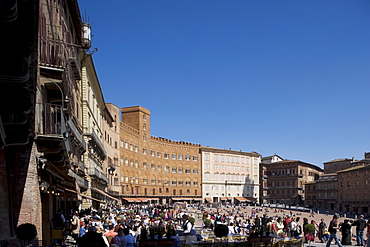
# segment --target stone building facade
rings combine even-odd
[[[266,199],[270,203],[277,203],[289,205],[304,205],[305,201],[304,184],[310,182],[317,180],[323,173],[322,169],[314,165],[300,161],[288,160],[276,162],[269,164],[265,164],[267,173],[267,194]]]
[[[120,151],[120,116],[121,112],[119,107],[111,103],[106,103],[107,109],[113,120],[110,125],[107,120],[103,122],[104,138],[103,144],[107,153],[107,157],[104,165],[108,180],[108,185],[107,192],[115,198],[120,195],[122,190],[120,184],[120,179],[121,175],[119,167]],[[115,199],[109,197],[105,199],[110,199],[115,200]]]
[[[95,208],[99,209],[101,205],[105,203],[107,195],[106,192],[108,184],[107,169],[105,161],[108,156],[103,143],[104,137],[104,132],[103,128],[107,126],[112,126],[114,120],[106,107],[104,99],[91,54],[85,54],[82,66],[82,78],[81,82],[82,88],[82,105],[81,109],[82,113],[82,122],[83,136],[87,146],[87,150],[84,154],[84,166],[87,174],[86,178],[88,182],[87,190],[82,194],[83,196],[82,208],[88,208],[92,206]]]
[[[253,152],[246,152],[206,147],[201,147],[202,161],[202,189],[203,191],[202,196],[205,202],[220,202],[224,203],[229,202],[234,203],[259,202],[259,176],[259,165],[261,158],[260,154]]]
[[[120,181],[122,188],[121,194],[125,202],[136,201],[144,201],[145,202],[149,200],[164,203],[177,201],[178,200],[192,202],[197,202],[201,200],[201,170],[200,145],[182,141],[175,141],[159,137],[150,136],[150,111],[139,106],[121,108],[122,118],[120,125],[120,158],[119,167],[121,176]]]

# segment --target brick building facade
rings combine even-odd
[[[140,106],[121,108],[122,114],[122,121],[120,125],[120,158],[119,167],[121,176],[120,181],[122,188],[121,194],[125,201],[129,202],[133,200],[142,201],[158,201],[162,203],[173,202],[178,200],[192,202],[197,202],[201,201],[201,170],[200,145],[182,141],[175,141],[159,137],[150,136],[150,111]]]
[[[304,205],[305,201],[304,184],[310,182],[317,180],[319,176],[323,174],[323,170],[317,166],[300,161],[289,160],[281,161],[269,164],[263,164],[266,168],[267,176],[267,193],[266,200],[270,203],[277,203],[289,205]]]
[[[361,165],[355,167],[344,170],[338,172],[338,211],[343,212],[354,212],[357,214],[363,214],[369,216],[370,204],[370,196],[369,185],[370,165]]]

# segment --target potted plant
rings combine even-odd
[[[204,228],[206,228],[210,227],[211,223],[211,220],[207,218],[205,219],[204,220]]]
[[[21,245],[23,246],[27,246],[31,241],[35,239],[37,235],[37,231],[36,226],[30,223],[25,223],[18,226],[15,231],[16,235],[17,238],[21,241]]]
[[[304,229],[305,237],[308,242],[308,246],[310,246],[311,241],[314,241],[314,237],[316,237],[314,235],[316,231],[316,229],[315,225],[311,224],[306,224],[304,227]]]
[[[191,216],[190,215],[188,219],[191,224],[194,225],[195,221],[195,218]]]

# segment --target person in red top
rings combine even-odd
[[[290,225],[291,220],[290,216],[286,216],[288,217],[284,220],[284,230],[287,234],[287,236],[290,236],[289,223]]]
[[[118,233],[114,231],[114,227],[113,225],[109,225],[109,231],[105,233],[104,234],[105,238],[106,236],[109,244],[110,243],[112,239],[113,237],[114,239],[114,235],[115,237]]]

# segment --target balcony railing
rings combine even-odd
[[[46,37],[40,37],[40,61],[41,65],[52,67],[62,68],[66,66],[67,61],[71,58],[76,58],[78,53],[78,47],[75,46],[62,41],[63,40],[56,40]]]
[[[101,141],[98,136],[95,132],[94,130],[91,131],[93,132],[84,134],[86,136],[90,137],[89,145],[90,143],[90,145],[98,155],[102,161],[103,160],[107,157],[106,151]]]
[[[88,181],[85,179],[79,176],[71,170],[68,170],[68,175],[75,178],[78,185],[83,188],[87,189],[88,187]]]
[[[61,105],[45,103],[38,103],[37,105],[41,114],[42,118],[42,125],[39,126],[39,133],[45,135],[53,135],[62,136],[62,124],[63,120],[62,107]]]
[[[108,179],[106,175],[101,171],[95,167],[89,167],[88,172],[89,175],[95,177],[104,181],[107,183],[108,183]]]

